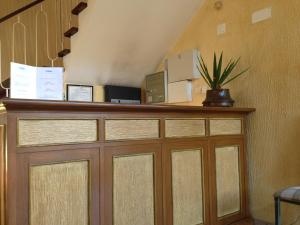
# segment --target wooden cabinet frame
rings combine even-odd
[[[0,225],[5,225],[6,220],[5,219],[5,212],[4,207],[5,209],[6,191],[5,192],[6,183],[6,176],[5,172],[6,166],[6,143],[6,136],[5,125],[0,125]]]
[[[247,175],[244,143],[246,139],[245,124],[246,115],[256,110],[249,108],[231,108],[197,107],[161,105],[122,105],[93,103],[71,102],[4,99],[0,118],[1,124],[5,126],[6,139],[7,147],[1,150],[1,161],[5,160],[5,168],[0,166],[1,179],[0,188],[1,196],[5,195],[5,200],[1,202],[0,207],[1,215],[5,214],[5,225],[29,225],[29,169],[31,165],[45,165],[76,161],[89,161],[91,182],[90,187],[90,225],[113,225],[113,157],[152,154],[154,162],[153,166],[154,196],[151,195],[151,204],[154,197],[154,219],[155,225],[173,225],[172,172],[171,154],[172,150],[182,151],[203,148],[202,155],[203,192],[204,204],[204,225],[226,225],[234,223],[241,224],[251,218],[248,211],[247,186]],[[77,142],[38,146],[17,146],[18,134],[18,119],[68,119],[72,120],[85,119],[97,120],[97,126],[98,139],[90,143]],[[214,148],[226,145],[240,145],[240,170],[241,211],[237,214],[229,215],[218,220],[217,215],[216,168]],[[112,120],[119,119],[125,120],[154,119],[159,120],[159,137],[145,139],[119,140],[109,141],[105,139],[105,120]],[[192,120],[198,118],[205,120],[205,136],[194,136],[190,132],[182,132],[184,137],[166,137],[165,120],[182,120],[187,119]],[[217,118],[241,118],[243,123],[242,134],[210,136],[209,131],[209,120]],[[149,176],[149,167],[147,167],[146,178],[148,186],[152,188]],[[195,169],[200,161],[195,161]],[[198,202],[201,196],[195,195]],[[135,204],[140,199],[133,199]],[[201,210],[195,203],[196,210]],[[180,168],[184,163],[180,160]],[[127,180],[117,180],[123,182]]]
[[[245,152],[244,143],[244,138],[224,138],[218,137],[220,138],[215,138],[210,141],[210,164],[211,162],[210,169],[210,195],[211,203],[210,208],[212,221],[212,224],[217,225],[222,225],[229,224],[242,219],[245,218],[248,213],[247,202],[247,176]],[[217,193],[216,170],[216,158],[215,149],[219,147],[229,147],[232,146],[239,146],[239,167],[240,189],[240,210],[239,212],[224,216],[225,217],[218,218],[217,211]]]
[[[89,225],[99,225],[100,218],[99,217],[99,204],[100,200],[99,189],[100,178],[99,173],[100,166],[99,161],[99,149],[82,149],[80,150],[65,150],[61,151],[41,152],[37,153],[21,154],[17,155],[17,165],[18,163],[17,176],[20,178],[16,181],[17,189],[17,193],[16,193],[18,201],[16,208],[17,216],[17,221],[16,225],[30,224],[29,218],[30,212],[29,205],[29,189],[30,173],[29,171],[31,166],[53,165],[63,163],[75,162],[88,161],[89,165],[89,173],[88,184],[89,182],[88,211]]]

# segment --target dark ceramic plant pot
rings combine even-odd
[[[232,107],[234,103],[234,99],[233,101],[230,95],[229,89],[218,89],[216,90],[207,90],[206,97],[205,101],[203,102],[203,106],[210,107]]]

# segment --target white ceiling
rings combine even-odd
[[[74,83],[101,84],[109,84],[135,86],[140,86],[143,80],[145,75],[155,72],[158,66],[166,53],[175,43],[196,11],[200,6],[203,0],[88,0],[89,6],[80,16],[79,32],[72,39],[71,54],[65,57],[64,61],[66,70],[66,81]]]

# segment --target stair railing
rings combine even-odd
[[[17,21],[13,23],[12,34],[12,61],[15,61],[15,38],[16,40],[15,32],[17,27],[20,26],[22,29],[24,33],[23,37],[24,53],[24,57],[25,65],[27,62],[27,48],[26,39],[27,35],[26,32],[27,32],[25,24],[21,22],[20,18],[20,14],[32,8],[38,4],[42,3],[45,0],[37,0],[27,5],[16,10],[1,18],[0,19],[0,24],[16,16],[17,16]],[[4,83],[2,80],[2,41],[0,38],[0,88],[5,91],[5,97],[9,97],[9,87],[5,87]]]
[[[5,87],[2,81],[2,71],[1,73],[2,69],[2,43],[0,39],[0,86],[4,91],[5,89],[5,97],[9,97],[9,89],[10,89],[9,87]]]
[[[9,74],[9,64],[11,61],[38,66],[63,66],[62,58],[70,52],[70,39],[74,34],[78,32],[78,14],[87,7],[87,0],[37,0],[9,14],[4,17],[0,18],[0,30],[2,29],[3,33],[0,33],[0,98],[4,96],[3,90],[7,98],[9,93],[9,76],[4,76]],[[2,80],[4,77],[8,79]]]

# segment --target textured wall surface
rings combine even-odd
[[[231,57],[242,57],[239,69],[251,67],[249,72],[230,86],[232,96],[236,101],[236,106],[256,107],[257,111],[250,116],[248,122],[248,130],[249,134],[248,143],[248,157],[250,180],[250,203],[252,215],[256,218],[265,221],[273,222],[273,199],[272,194],[277,190],[292,185],[300,185],[300,155],[299,151],[300,141],[300,94],[299,90],[300,80],[300,44],[299,40],[300,34],[299,22],[300,18],[300,0],[253,0],[249,1],[237,0],[223,0],[224,8],[218,11],[213,8],[214,1],[206,0],[204,5],[195,16],[175,46],[170,50],[169,55],[180,52],[186,49],[199,48],[204,59],[208,62],[211,69],[213,51],[224,51],[226,61]],[[251,25],[251,16],[254,11],[270,6],[273,8],[272,19]],[[300,214],[300,207],[283,205],[284,224],[291,224]],[[199,93],[199,87],[205,84],[200,80],[196,80],[194,86],[193,105],[201,105],[204,96]],[[216,30],[217,25],[224,22],[227,24],[227,33],[217,37]]]

